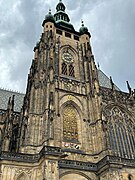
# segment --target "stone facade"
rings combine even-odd
[[[135,179],[135,95],[128,83],[129,93],[122,92],[116,87],[110,78],[111,88],[100,86],[99,81],[98,70],[96,66],[90,43],[91,36],[87,29],[83,23],[80,32],[75,31],[73,25],[69,23],[69,18],[65,11],[65,5],[60,1],[56,8],[57,12],[52,16],[50,11],[43,23],[43,32],[39,41],[34,49],[34,56],[28,77],[28,82],[25,97],[24,95],[23,105],[20,112],[14,111],[15,97],[9,98],[7,109],[1,109],[0,114],[0,180],[67,180],[76,180],[131,180]]]

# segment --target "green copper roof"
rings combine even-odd
[[[45,20],[43,21],[42,25],[43,27],[46,22],[50,22],[55,23],[55,21],[54,17],[51,13],[51,10],[49,8],[49,13],[45,16]]]
[[[70,18],[69,18],[68,14],[65,13],[65,9],[66,9],[65,5],[63,4],[61,0],[60,0],[56,7],[56,13],[54,15],[55,20],[56,24],[62,27],[65,27],[66,28],[74,31],[74,28],[72,24],[70,23],[68,22],[70,22]]]
[[[62,0],[60,0],[56,7],[57,12],[61,10],[64,11],[65,11],[66,7],[65,6],[62,2]]]
[[[79,31],[81,35],[89,33],[88,32],[88,28],[84,26],[83,20],[82,22],[82,26],[79,30]]]
[[[55,22],[54,16],[51,14],[51,10],[49,10],[49,13],[45,16],[45,20],[48,21]]]

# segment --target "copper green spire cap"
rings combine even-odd
[[[55,21],[54,17],[51,13],[51,9],[49,9],[49,11],[47,15],[45,16],[45,20],[44,20],[42,25],[43,27],[46,22],[50,22],[55,23]]]
[[[66,29],[74,31],[74,29],[73,25],[69,23],[70,21],[68,14],[65,12],[66,7],[65,6],[63,2],[61,1],[63,0],[59,0],[59,1],[56,7],[56,13],[54,15],[55,21],[57,25],[63,27],[61,28],[66,28]]]
[[[62,21],[69,22],[70,20],[68,16],[69,15],[65,13],[65,10],[66,8],[62,1],[63,0],[59,0],[59,2],[56,7],[56,13],[54,15],[56,21]]]
[[[51,14],[51,9],[49,9],[49,13],[45,16],[45,20],[48,21],[55,22],[54,16]]]
[[[88,32],[88,28],[84,26],[84,23],[82,19],[81,24],[82,22],[82,26],[79,30],[79,31],[81,35],[89,33]]]
[[[59,0],[59,2],[56,7],[57,12],[62,11],[64,12],[66,8],[62,1],[63,0]]]

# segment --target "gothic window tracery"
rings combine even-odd
[[[110,147],[113,151],[115,155],[117,155],[121,157],[129,158],[133,158],[135,154],[134,155],[135,143],[135,130],[134,132],[135,125],[128,114],[119,108],[117,107],[113,107],[111,110],[107,109],[106,112],[106,119],[108,120],[107,127],[107,131],[108,143]]]
[[[63,75],[67,75],[73,77],[75,77],[74,67],[71,63],[70,65],[65,63],[64,61],[62,64],[62,73]]]
[[[64,110],[63,115],[63,139],[66,140],[72,141],[73,140],[78,140],[78,136],[77,121],[77,113],[75,109],[72,105],[68,105]]]
[[[75,77],[75,67],[73,66],[75,66],[74,62],[75,64],[74,59],[75,59],[73,53],[70,49],[64,49],[62,52],[61,59],[62,57],[61,72],[64,76],[65,75],[72,77]]]
[[[67,65],[66,63],[62,63],[62,73],[63,75],[67,75],[73,77],[75,77],[75,74],[73,65]]]
[[[66,63],[62,63],[62,74],[67,75],[67,67]]]
[[[70,65],[69,66],[69,76],[74,77],[74,68],[72,64]]]

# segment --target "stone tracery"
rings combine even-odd
[[[107,109],[106,108],[105,116],[107,120],[107,126],[108,144],[109,148],[113,151],[114,154],[124,158],[124,157],[129,158],[133,158],[134,156],[135,142],[134,137],[135,139],[135,133],[134,128],[135,130],[135,125],[131,119],[131,118],[129,115],[129,114],[122,110],[118,107],[113,107],[111,110]]]

